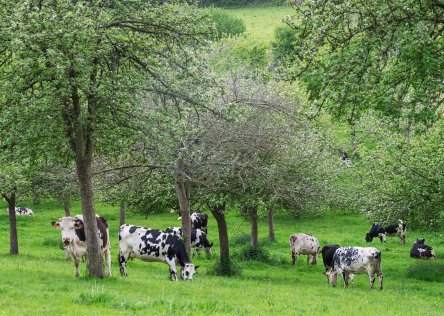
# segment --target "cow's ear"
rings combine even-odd
[[[75,229],[82,229],[83,227],[83,222],[81,221],[75,221],[74,226]]]
[[[51,223],[54,228],[59,228],[60,227],[60,223],[55,221],[52,221]]]
[[[199,267],[197,264],[195,267],[195,269],[196,271]]]
[[[210,243],[210,247],[213,247],[213,243]]]

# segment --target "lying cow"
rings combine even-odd
[[[210,243],[207,238],[206,234],[200,229],[196,229],[192,228],[191,231],[191,245],[199,256],[201,248],[205,250],[208,256],[211,256],[213,243]],[[166,231],[168,233],[170,233],[179,237],[182,238],[182,228],[180,227],[168,227]],[[193,255],[194,257],[194,252]]]
[[[194,266],[190,261],[183,242],[178,236],[158,230],[125,224],[119,227],[119,260],[120,272],[122,276],[127,276],[126,265],[127,259],[138,258],[145,261],[165,262],[169,267],[171,280],[177,281],[176,268],[176,263],[179,263],[182,268],[181,273],[182,280],[192,280],[198,266]]]
[[[370,289],[372,289],[374,284],[375,278],[374,274],[378,274],[380,289],[383,289],[383,278],[381,266],[381,253],[378,249],[371,247],[341,247],[335,250],[333,257],[333,265],[331,271],[325,272],[324,273],[327,277],[328,281],[332,286],[336,286],[337,282],[337,276],[339,273],[342,277],[344,282],[344,287],[348,287],[348,281],[352,279],[352,274],[360,274],[367,273],[370,279]]]
[[[401,221],[399,222],[401,223],[391,225],[385,228],[382,227],[377,225],[376,223],[372,224],[372,226],[370,230],[366,235],[365,239],[367,242],[371,242],[374,238],[379,237],[381,242],[386,242],[387,241],[386,236],[399,236],[400,240],[400,243],[405,244],[406,228],[406,224]]]
[[[432,247],[429,246],[425,244],[425,240],[426,239],[422,238],[421,239],[417,239],[416,243],[414,243],[410,253],[411,258],[431,259],[436,259],[436,255],[435,252]]]
[[[21,216],[34,216],[34,214],[32,210],[28,208],[24,207],[17,206],[16,208],[15,206],[15,211],[16,215]],[[9,215],[9,208],[6,209],[6,214]]]
[[[317,264],[317,257],[320,251],[320,245],[316,237],[307,234],[301,233],[296,234],[292,234],[289,238],[292,257],[292,264],[295,265],[298,255],[302,254],[303,255],[307,255],[307,265],[310,261],[311,264]]]
[[[80,259],[86,254],[87,248],[84,226],[83,215],[77,215],[74,217],[61,217],[58,222],[52,221],[52,227],[61,229],[62,239],[67,258],[74,260],[77,278],[79,275],[79,267]],[[111,262],[108,223],[106,221],[103,217],[96,216],[98,235],[101,242],[101,252],[105,259],[108,270],[108,275],[111,276]]]

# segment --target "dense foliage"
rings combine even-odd
[[[444,2],[434,0],[422,1],[401,0],[393,1],[343,1],[314,0],[310,1],[294,1],[295,15],[287,20],[287,25],[293,29],[294,38],[285,30],[285,39],[276,43],[281,46],[278,52],[292,48],[286,59],[277,54],[284,66],[283,75],[290,77],[299,77],[306,82],[316,109],[324,108],[337,117],[352,122],[356,121],[362,113],[370,109],[375,109],[381,114],[406,120],[400,122],[400,128],[407,129],[415,122],[423,122],[429,126],[437,119],[436,110],[442,103],[444,57],[443,52],[444,39],[441,31],[444,24]]]
[[[245,33],[246,29],[244,22],[240,19],[230,15],[228,11],[222,9],[216,8],[212,8],[207,10],[209,14],[211,20],[215,23],[215,27],[216,31],[213,37],[214,40],[217,40],[223,37],[227,37],[241,35],[239,34]]]
[[[200,5],[205,6],[227,7],[239,7],[251,5],[280,5],[284,4],[288,0],[199,0]]]

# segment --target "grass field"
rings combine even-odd
[[[138,314],[169,315],[179,313],[185,315],[305,315],[340,315],[441,315],[444,307],[444,266],[441,261],[418,261],[410,258],[409,253],[412,242],[416,237],[423,236],[436,249],[438,257],[443,257],[444,243],[440,234],[408,230],[407,245],[403,246],[394,238],[389,239],[386,247],[375,241],[372,245],[378,247],[383,253],[384,291],[368,290],[368,275],[357,275],[350,288],[344,289],[340,278],[336,288],[329,287],[323,274],[322,258],[317,266],[306,266],[305,257],[300,258],[296,268],[291,266],[288,236],[296,231],[316,234],[322,246],[328,243],[365,246],[364,237],[370,226],[364,216],[344,213],[325,213],[315,218],[304,218],[296,220],[285,214],[276,215],[276,243],[266,242],[266,222],[260,222],[260,235],[263,248],[269,252],[271,261],[267,263],[254,261],[242,262],[243,274],[238,277],[229,278],[213,276],[209,272],[217,258],[195,258],[193,262],[201,266],[193,282],[170,282],[167,264],[157,263],[145,263],[135,260],[128,263],[128,277],[120,278],[117,260],[117,248],[118,208],[101,205],[97,207],[99,213],[109,220],[112,245],[113,277],[102,280],[89,279],[86,275],[84,263],[81,264],[81,278],[75,279],[73,263],[65,259],[65,254],[59,247],[61,238],[60,231],[53,229],[50,222],[62,216],[62,209],[49,202],[33,207],[36,217],[18,217],[20,256],[9,256],[8,218],[2,211],[0,218],[0,315],[93,315]],[[233,255],[248,241],[245,236],[249,231],[249,224],[233,211],[228,213],[229,232]],[[154,228],[163,228],[178,224],[177,216],[169,213],[147,217],[129,214],[127,222]],[[210,240],[215,242],[214,253],[218,254],[217,228],[214,220],[210,218],[209,233]],[[73,213],[80,213],[78,206]]]
[[[280,7],[252,7],[229,9],[230,14],[243,20],[247,28],[247,32],[252,39],[268,43],[272,41],[274,35],[275,29],[279,26],[283,25],[282,20],[288,15],[293,15],[293,9],[288,6],[282,6]]]

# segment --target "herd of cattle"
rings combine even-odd
[[[127,276],[126,264],[129,259],[138,258],[143,261],[151,261],[164,262],[169,266],[170,278],[174,281],[178,281],[176,265],[181,265],[181,278],[185,280],[191,280],[198,267],[191,263],[182,239],[182,227],[168,227],[165,231],[124,224],[119,228],[119,252],[118,259],[121,276]],[[381,266],[381,252],[373,247],[342,247],[336,244],[326,245],[321,249],[317,238],[307,234],[299,233],[293,234],[289,237],[293,265],[295,265],[299,255],[307,255],[307,263],[317,264],[317,257],[321,252],[328,282],[333,286],[337,284],[337,276],[341,275],[345,287],[349,286],[348,282],[354,278],[354,274],[360,274],[367,273],[370,279],[370,289],[373,289],[376,274],[379,280],[379,289],[383,288],[383,278]],[[74,217],[64,217],[52,222],[53,227],[61,230],[62,240],[67,258],[75,262],[76,276],[79,276],[79,262],[86,254],[86,241],[82,214]],[[209,257],[213,244],[208,241],[208,214],[192,212],[191,217],[191,245],[197,255],[203,248]],[[405,244],[406,234],[406,223],[401,222],[384,228],[374,223],[364,239],[369,243],[375,238],[380,238],[381,242],[387,243],[386,236],[399,236],[401,244]],[[102,217],[97,215],[96,219],[103,257],[104,257],[109,275],[111,275],[111,263],[109,233],[109,228],[106,220]],[[437,259],[433,248],[425,244],[425,239],[421,238],[415,242],[409,255],[414,258],[429,259]],[[16,215],[33,215],[32,210],[22,207],[16,207]]]

